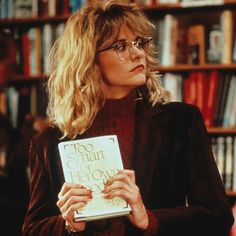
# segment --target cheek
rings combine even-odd
[[[115,80],[119,80],[122,75],[124,75],[125,71],[123,67],[117,62],[117,60],[115,61],[111,59],[112,60],[104,60],[99,62],[99,66],[100,72],[104,80],[111,83],[117,81]]]

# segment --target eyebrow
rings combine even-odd
[[[121,42],[130,41],[124,38],[120,38],[122,39],[117,39],[113,44]],[[137,36],[134,40],[131,41],[136,41],[137,39],[142,38],[141,36]]]

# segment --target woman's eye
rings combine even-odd
[[[139,40],[137,40],[137,47],[139,48],[143,48],[145,44],[145,42],[141,39]]]
[[[122,44],[117,44],[116,46],[116,50],[121,51],[125,51],[126,47],[126,44],[124,43],[120,43]]]

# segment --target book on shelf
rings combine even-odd
[[[170,92],[171,97],[171,101],[175,101],[182,102],[183,98],[182,97],[182,75],[178,74],[170,73],[165,73],[165,74],[161,79],[162,83],[164,88]]]
[[[161,40],[163,42],[161,48],[162,51],[160,52],[161,54],[161,59],[160,63],[164,66],[168,66],[173,65],[173,61],[172,54],[171,50],[173,50],[172,45],[173,28],[174,23],[175,25],[176,20],[175,16],[174,16],[170,14],[166,14],[164,17],[163,22],[162,30],[159,41]]]
[[[92,190],[93,194],[93,198],[82,208],[75,211],[74,216],[75,221],[88,221],[119,216],[125,215],[129,214],[131,209],[125,200],[119,197],[116,197],[112,199],[105,199],[102,192],[104,189],[104,185],[108,179],[118,173],[118,171],[123,169],[123,165],[119,147],[118,140],[116,135],[109,135],[105,136],[101,136],[89,138],[62,142],[58,145],[65,181],[71,183],[78,183]]]
[[[233,177],[232,190],[235,191],[236,191],[236,136],[234,136],[233,139]]]
[[[236,161],[236,137],[228,135],[229,136],[219,136],[211,137],[211,141],[212,147],[213,152],[217,166],[219,172],[224,185],[226,190],[229,191],[236,191],[236,171],[235,167]]]
[[[215,5],[220,5],[224,3],[224,0],[182,0],[181,2],[181,6],[184,7],[200,6]]]
[[[157,0],[157,3],[160,4],[173,4],[178,3],[181,1],[179,0]]]
[[[208,105],[204,102],[207,101],[208,90],[207,81],[207,74],[204,72],[191,72],[189,75],[189,77],[183,81],[183,94],[184,102],[188,103],[193,104],[199,107],[200,110],[203,115],[205,121],[206,115],[206,105]]]
[[[223,51],[222,56],[221,63],[225,64],[230,63],[232,63],[233,42],[233,28],[234,28],[233,24],[234,20],[233,19],[233,13],[232,11],[227,9],[228,10],[223,10],[223,11],[220,16],[220,24],[223,37]]]
[[[223,120],[226,104],[227,99],[228,95],[230,82],[231,78],[231,75],[229,74],[224,75],[226,76],[221,75],[223,76],[219,79],[223,81],[221,87],[222,85],[222,89],[218,96],[217,95],[219,102],[217,106],[218,111],[217,112],[215,119],[215,121],[214,125],[217,126],[222,126]]]
[[[236,76],[232,76],[230,82],[229,86],[228,95],[226,100],[225,109],[223,117],[223,121],[222,126],[225,127],[235,126],[234,124],[230,124],[231,117],[232,117],[236,114],[233,114],[234,109],[233,108],[234,103],[235,105],[234,99],[236,99],[235,95],[236,91]]]
[[[209,32],[208,33],[208,38],[207,42],[208,46],[207,53],[207,62],[210,63],[221,63],[221,59],[223,54],[223,34],[220,28],[220,25],[218,24],[213,24],[210,28]]]
[[[29,38],[30,49],[29,56],[29,63],[30,65],[29,70],[29,74],[32,75],[39,75],[42,73],[41,64],[41,52],[42,48],[41,41],[41,32],[40,28],[36,27],[34,28],[30,28],[28,32]]]
[[[228,191],[232,190],[233,176],[233,138],[230,136],[229,136],[225,138],[225,149],[226,147],[225,153],[225,157],[226,161],[225,166],[225,189]]]
[[[219,72],[217,71],[211,71],[209,74],[207,81],[207,86],[208,88],[206,94],[206,101],[207,101],[205,105],[205,123],[207,127],[211,127],[213,126],[214,118],[216,107],[217,99],[216,99],[218,95],[217,92],[218,92],[219,80]]]
[[[220,175],[223,182],[224,184],[225,182],[225,160],[224,149],[225,151],[224,144],[224,137],[220,136],[218,138],[217,136],[216,143],[216,155],[215,157],[218,170]]]
[[[205,29],[204,25],[200,24],[196,24],[198,25],[190,25],[188,31],[188,63],[191,64],[205,64]]]
[[[21,39],[22,41],[22,51],[23,67],[23,71],[26,76],[29,76],[30,72],[30,56],[29,58],[30,52],[30,41],[28,32],[24,32],[22,35]]]
[[[6,115],[7,113],[7,104],[6,97],[6,93],[5,91],[1,91],[0,89],[0,114],[2,114]]]
[[[236,30],[235,28],[234,38],[233,42],[234,40],[233,49],[233,55],[232,56],[233,62],[236,62]]]
[[[23,18],[32,17],[32,0],[23,0],[25,1],[20,0],[16,0],[14,4],[15,11],[14,12],[14,16],[8,17],[10,18],[14,18],[12,17],[19,18]]]

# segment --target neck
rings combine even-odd
[[[116,88],[118,89],[108,89],[104,88],[103,91],[105,100],[106,99],[120,99],[127,96],[128,95],[133,91],[134,91],[135,88],[129,88],[123,89],[125,88],[120,89]]]

